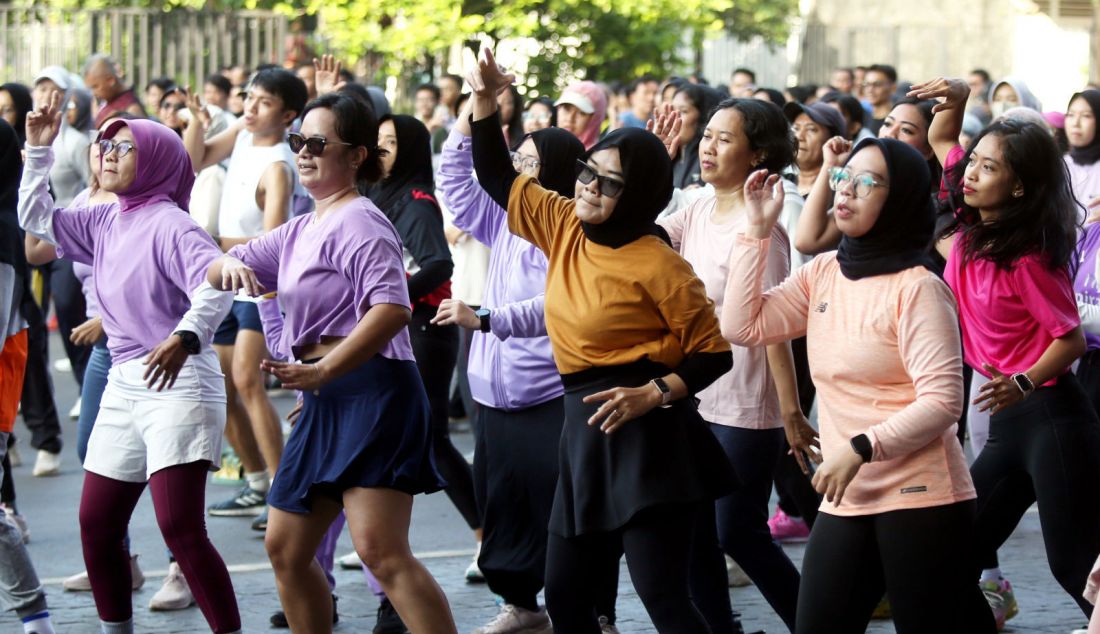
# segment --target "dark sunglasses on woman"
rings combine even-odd
[[[354,144],[338,141],[330,141],[323,137],[317,136],[307,138],[298,133],[289,133],[286,138],[290,148],[294,154],[298,154],[304,146],[308,149],[310,154],[314,156],[321,156],[327,144],[337,144],[352,147]]]
[[[601,195],[611,198],[617,198],[622,192],[625,187],[625,183],[617,179],[600,175],[593,168],[583,161],[577,160],[577,178],[582,184],[587,185],[591,183],[594,179],[598,180],[598,185]]]

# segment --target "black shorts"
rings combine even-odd
[[[219,326],[214,336],[213,343],[217,345],[235,345],[237,334],[240,330],[251,330],[263,333],[262,323],[256,303],[246,301],[234,300],[230,312]]]

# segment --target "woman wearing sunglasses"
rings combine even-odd
[[[207,278],[218,288],[245,289],[250,295],[277,290],[285,318],[280,349],[291,351],[296,363],[263,362],[263,368],[279,377],[285,387],[303,391],[303,405],[267,498],[271,508],[266,540],[286,618],[295,632],[331,632],[333,623],[330,586],[314,556],[325,534],[343,508],[356,550],[412,632],[455,633],[446,598],[426,569],[412,556],[407,539],[414,495],[444,487],[433,462],[428,401],[415,364],[409,336],[410,302],[398,233],[382,212],[356,190],[360,181],[378,179],[382,171],[377,149],[378,121],[366,103],[352,95],[338,91],[316,99],[306,106],[300,134],[290,136],[302,182],[317,202],[316,211],[290,220],[270,233],[234,248],[210,267]]]
[[[866,139],[855,148],[844,165],[833,170],[829,181],[836,194],[836,221],[844,235],[837,252],[819,256],[771,291],[761,291],[773,228],[782,210],[783,192],[763,170],[752,173],[745,185],[747,227],[731,254],[722,315],[722,333],[739,345],[767,345],[806,334],[814,381],[819,391],[822,461],[813,478],[814,487],[825,496],[805,553],[797,610],[796,633],[826,632],[837,634],[864,632],[874,608],[886,590],[898,632],[994,632],[996,624],[974,580],[978,570],[974,549],[975,490],[954,428],[963,405],[958,317],[950,289],[934,274],[926,248],[933,234],[934,215],[929,196],[930,176],[925,159],[907,144],[891,139]]]
[[[225,414],[225,383],[209,341],[233,298],[205,283],[206,267],[220,255],[216,245],[186,212],[194,175],[181,140],[165,126],[147,121],[114,121],[103,131],[100,144],[102,189],[117,194],[118,206],[105,203],[54,212],[44,177],[52,160],[50,145],[60,127],[60,93],[52,93],[49,104],[27,117],[27,165],[21,186],[20,222],[27,232],[58,247],[59,255],[93,266],[93,277],[113,282],[94,287],[113,364],[87,449],[79,520],[84,557],[103,632],[133,632],[130,557],[123,542],[133,509],[147,485],[151,490],[159,526],[213,632],[239,632],[240,619],[230,578],[222,559],[208,539],[204,524],[205,481],[212,464],[219,461]]]
[[[546,578],[546,604],[556,633],[593,634],[600,632],[594,602],[599,582],[625,551],[634,586],[659,632],[710,632],[688,591],[689,554],[700,506],[731,490],[735,477],[721,449],[688,399],[731,368],[729,344],[720,336],[713,304],[688,264],[667,245],[654,221],[672,195],[672,165],[664,145],[652,133],[639,129],[619,129],[591,148],[584,161],[578,161],[574,200],[542,187],[531,175],[515,173],[500,131],[495,94],[515,79],[498,67],[487,49],[477,68],[467,78],[474,91],[472,152],[480,184],[507,213],[509,230],[539,247],[548,257],[545,311],[546,326],[565,392],[565,421],[559,454],[560,474],[550,517]]]

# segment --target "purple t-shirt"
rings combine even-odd
[[[228,254],[239,259],[252,268],[267,291],[277,291],[285,319],[281,349],[292,351],[296,359],[302,347],[321,342],[322,337],[347,337],[371,307],[380,303],[411,307],[402,257],[402,244],[393,226],[382,212],[366,198],[360,197],[345,205],[332,210],[319,220],[313,212],[292,219],[271,232],[231,249]],[[414,360],[408,330],[404,329],[379,351],[382,356],[396,360]]]
[[[165,198],[148,201],[142,208],[120,213],[118,204],[111,203],[58,211],[53,214],[53,229],[58,245],[58,256],[91,265],[96,297],[112,360],[115,365],[144,356],[175,331],[180,321],[191,307],[190,294],[205,281],[207,268],[221,253],[211,237],[186,213]]]
[[[1073,284],[1073,288],[1078,304],[1100,305],[1100,288],[1097,283],[1096,272],[1096,263],[1097,253],[1100,248],[1100,223],[1095,223],[1086,226],[1085,231],[1079,242],[1079,259],[1077,272]],[[1100,349],[1100,335],[1092,334],[1086,330],[1085,334],[1088,350]]]

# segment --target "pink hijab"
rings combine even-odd
[[[109,125],[101,138],[112,139],[123,126],[129,127],[134,140],[137,163],[135,179],[126,192],[118,192],[120,212],[125,213],[136,211],[145,206],[157,203],[170,202],[185,212],[189,211],[190,194],[195,178],[191,162],[180,137],[173,131],[160,123],[147,120],[119,120]]]
[[[591,81],[581,81],[570,84],[564,92],[576,92],[590,100],[594,107],[594,111],[585,129],[579,138],[587,150],[599,141],[601,128],[606,116],[607,106],[606,93],[599,85]]]

